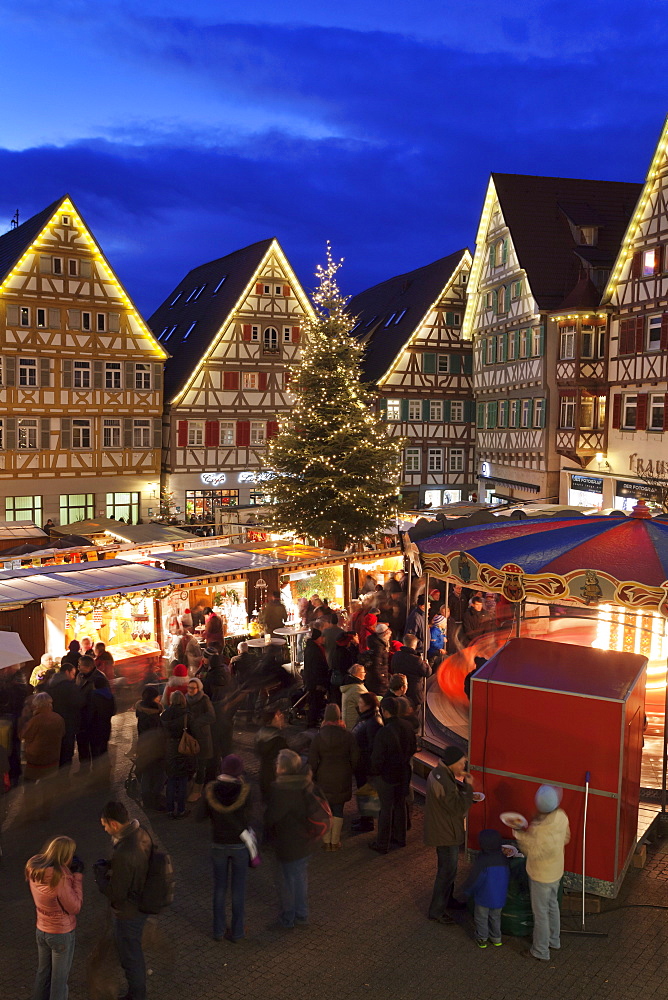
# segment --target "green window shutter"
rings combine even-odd
[[[504,265],[507,263],[508,253],[508,238],[506,237],[503,242],[502,253],[502,262]]]
[[[497,401],[492,401],[488,404],[487,421],[487,426],[490,428],[496,428],[497,424],[498,409],[498,405]]]
[[[460,366],[460,356],[457,354],[449,354],[449,370],[451,374],[459,374],[461,369]]]
[[[520,343],[520,330],[515,330],[512,335],[514,336],[515,340],[515,359],[519,359]]]
[[[507,351],[508,335],[504,333],[500,336],[498,346],[498,361],[501,363],[505,363],[507,360]]]
[[[422,371],[426,374],[436,374],[436,354],[432,353],[426,353],[422,355]]]
[[[404,421],[408,420],[408,399],[402,399],[400,405],[401,420]]]
[[[495,247],[493,244],[489,246],[489,264],[490,268],[494,268],[496,265],[496,256]]]
[[[163,391],[163,373],[164,363],[153,363],[153,386],[156,391],[161,392]]]
[[[480,429],[484,428],[485,424],[485,403],[477,403],[477,413],[476,426]]]
[[[511,289],[510,285],[506,285],[504,289],[504,312],[508,312],[510,308],[511,296]]]
[[[545,399],[536,399],[534,402],[534,422],[542,429],[545,425]],[[536,415],[538,419],[536,422]]]
[[[541,323],[539,330],[539,355],[540,357],[544,356],[544,350],[545,328]]]
[[[491,362],[492,364],[496,363],[497,359],[497,340],[496,336],[491,338]]]
[[[470,399],[464,400],[464,420],[469,423],[473,423],[476,418],[475,410],[476,406],[475,401]]]
[[[493,311],[495,315],[499,313],[498,300],[498,289],[494,288],[492,292],[492,305]]]
[[[444,400],[443,405],[443,417],[444,423],[449,423],[451,419],[451,400]]]
[[[387,397],[380,397],[379,402],[379,407],[380,411],[384,418],[386,418],[387,410]]]
[[[429,400],[422,400],[422,421],[429,421],[430,415],[430,404]]]
[[[462,369],[464,374],[471,375],[473,370],[473,361],[472,352],[468,352],[462,355]]]

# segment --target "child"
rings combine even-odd
[[[501,849],[502,841],[501,835],[495,830],[488,829],[481,831],[479,838],[480,852],[474,863],[472,870],[462,889],[465,895],[472,895],[474,902],[474,915],[476,942],[479,948],[487,948],[488,938],[494,946],[501,947],[501,913],[506,900],[510,874],[508,861]]]

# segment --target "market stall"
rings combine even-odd
[[[378,549],[370,551],[356,553],[349,558],[350,582],[351,597],[356,598],[369,586],[368,577],[374,584],[384,586],[394,574],[404,569],[404,558],[399,546],[388,549]]]

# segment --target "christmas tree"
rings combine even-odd
[[[377,396],[359,377],[364,348],[350,333],[355,320],[345,312],[346,300],[338,288],[336,273],[342,263],[334,263],[328,244],[326,267],[318,266],[316,275],[320,284],[313,295],[316,319],[306,324],[301,364],[291,378],[290,389],[296,404],[282,422],[279,434],[271,441],[265,462],[272,478],[267,484],[272,496],[271,524],[275,529],[318,538],[330,537],[338,548],[371,540],[396,517],[401,441],[388,435],[374,405]]]

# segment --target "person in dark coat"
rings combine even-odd
[[[386,693],[389,685],[389,661],[391,634],[389,627],[386,623],[378,623],[368,639],[369,662],[368,662],[365,682],[368,689],[382,698]]]
[[[276,780],[272,782],[265,816],[265,827],[269,841],[273,843],[280,870],[280,925],[288,930],[296,925],[307,925],[309,915],[307,894],[308,864],[312,844],[308,832],[308,817],[309,793],[312,789],[310,769],[304,769],[299,755],[288,749],[281,749],[276,762]]]
[[[308,694],[308,703],[307,724],[308,728],[316,728],[324,711],[329,681],[329,672],[320,629],[313,628],[311,636],[306,642],[304,648],[304,657],[303,678],[305,690]]]
[[[165,810],[160,800],[165,780],[164,760],[165,756],[165,733],[160,721],[162,710],[159,688],[150,685],[143,688],[141,699],[135,705],[138,736],[136,770],[140,782],[143,805],[148,808]]]
[[[418,596],[415,604],[410,610],[406,619],[405,632],[413,634],[417,637],[417,651],[422,654],[424,650],[425,630],[425,614],[424,610],[425,600],[424,594]]]
[[[211,852],[214,880],[213,907],[213,937],[217,942],[224,938],[234,943],[245,937],[244,917],[245,913],[245,889],[250,857],[244,837],[247,833],[251,820],[250,786],[243,778],[243,762],[238,756],[231,754],[226,756],[222,762],[220,775],[213,781],[206,784],[203,794],[196,808],[195,820],[202,821],[208,818],[211,822],[212,834],[212,845]],[[230,868],[231,874],[232,914],[230,927],[226,930],[226,896]]]
[[[479,839],[480,851],[461,890],[465,897],[472,896],[474,901],[474,918],[476,942],[480,948],[486,948],[488,939],[497,947],[502,944],[501,927],[501,914],[506,901],[510,877],[509,863],[502,850],[502,836],[497,830],[487,829],[480,832]]]
[[[257,664],[257,659],[249,650],[247,642],[243,641],[237,644],[237,655],[230,660],[229,669],[232,680],[238,689],[245,688]],[[252,722],[255,697],[255,692],[247,691],[239,706],[241,711],[245,711],[246,723]]]
[[[328,657],[328,661],[330,669],[329,680],[329,700],[334,702],[341,707],[342,701],[341,687],[349,673],[352,666],[357,662],[358,648],[354,633],[341,632],[340,636],[336,639]]]
[[[382,854],[387,854],[391,845],[402,848],[406,843],[407,817],[406,801],[410,788],[411,760],[417,749],[415,733],[409,722],[399,717],[399,700],[391,699],[383,709],[384,726],[376,733],[372,752],[371,767],[380,800],[380,808],[377,839],[368,847]]]
[[[375,736],[378,731],[384,726],[377,696],[371,692],[359,693],[357,706],[358,714],[358,721],[352,730],[352,734],[357,744],[359,752],[359,758],[355,770],[355,780],[358,791],[366,785],[370,778],[372,753]],[[361,816],[353,822],[352,827],[355,832],[366,832],[374,830],[374,821],[372,816]]]
[[[255,752],[259,759],[259,781],[262,797],[265,802],[269,801],[270,790],[276,776],[276,762],[279,752],[289,748],[282,731],[286,721],[283,712],[273,707],[266,709],[263,718],[263,725],[256,734],[255,743]]]
[[[81,726],[77,736],[77,746],[81,771],[92,767],[94,757],[99,756],[99,749],[106,731],[104,705],[100,702],[104,696],[98,694],[105,687],[111,692],[108,680],[103,673],[96,669],[93,656],[80,656],[76,681],[84,699],[81,717]],[[97,690],[98,693],[94,707],[94,695]]]
[[[401,673],[407,677],[407,695],[415,707],[419,708],[425,700],[426,688],[426,679],[432,674],[432,669],[417,650],[418,641],[416,635],[408,634],[404,636],[404,645],[392,656],[391,667],[392,674]]]
[[[273,633],[276,629],[284,627],[288,617],[286,608],[281,599],[279,591],[273,591],[271,600],[267,602],[260,615],[260,619],[266,633]]]
[[[463,631],[466,644],[469,645],[477,639],[486,630],[488,622],[483,611],[483,602],[481,597],[473,597],[468,608],[464,614],[463,623]]]
[[[75,639],[70,642],[68,646],[68,650],[61,659],[61,668],[66,663],[70,664],[77,670],[80,656],[80,645],[79,641]]]
[[[202,681],[197,678],[189,678],[186,700],[189,719],[189,727],[199,744],[199,751],[194,786],[188,801],[193,803],[199,799],[209,764],[214,757],[214,744],[212,731],[216,721],[215,711],[209,697],[204,693]]]
[[[343,806],[352,796],[352,780],[355,768],[359,760],[359,749],[353,736],[345,727],[337,704],[329,704],[326,708],[322,726],[312,741],[309,751],[308,762],[311,768],[314,782],[321,788],[330,806],[333,818],[330,829],[323,839],[323,847],[328,850],[338,850],[341,846],[340,839],[343,822]]]
[[[115,700],[107,679],[97,668],[93,673],[93,689],[90,695],[89,702],[90,711],[89,720],[90,747],[93,761],[107,753],[108,745],[111,734],[112,719],[116,711]]]
[[[453,892],[457,869],[459,850],[465,839],[465,817],[473,801],[472,777],[466,771],[466,760],[464,752],[459,747],[449,746],[441,753],[442,763],[432,769],[428,779],[424,819],[424,845],[436,848],[437,858],[437,871],[428,913],[430,919],[443,924],[453,924],[453,919],[446,910],[464,908],[466,904],[454,898]]]
[[[21,775],[21,739],[19,729],[19,723],[26,701],[32,693],[32,687],[26,683],[22,671],[13,666],[0,670],[0,715],[11,717],[11,732],[9,754],[9,773],[11,786],[15,787],[19,782]]]
[[[185,729],[194,735],[187,725],[187,715],[186,696],[179,691],[174,691],[169,704],[160,717],[160,724],[164,728],[166,736],[165,762],[167,810],[176,819],[186,816],[186,795],[189,777],[196,771],[196,757],[179,753],[179,745]]]
[[[73,759],[76,735],[81,725],[81,715],[84,704],[84,695],[76,683],[76,666],[69,662],[65,662],[51,680],[48,689],[53,701],[54,710],[64,719],[66,729],[61,746],[60,763],[61,767],[69,766]]]

